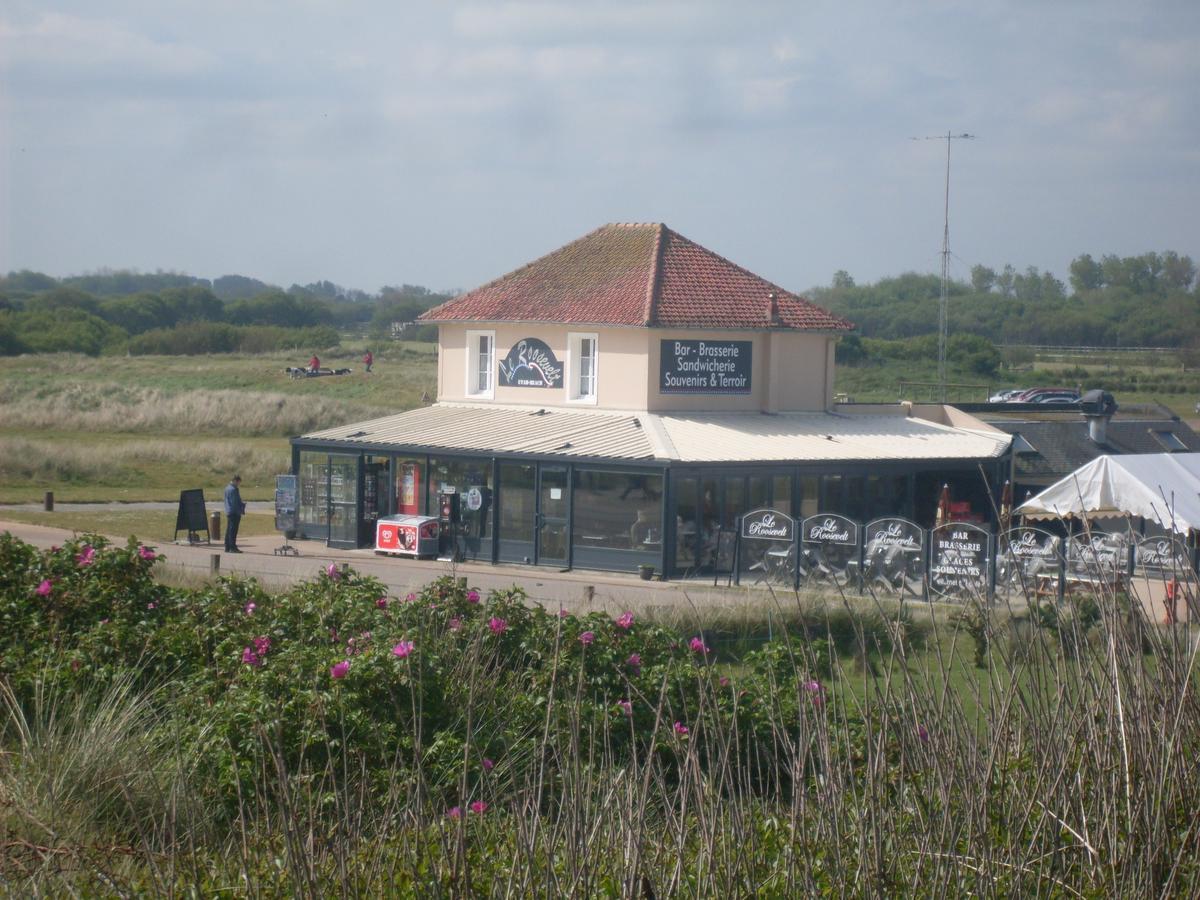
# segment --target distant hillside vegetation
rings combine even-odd
[[[950,334],[975,334],[997,344],[1034,344],[1200,348],[1200,289],[1193,259],[1169,251],[1130,257],[1104,256],[1098,261],[1085,253],[1070,264],[1069,287],[1050,273],[1030,267],[1019,273],[1009,264],[998,272],[981,264],[971,268],[971,282],[952,281],[949,286],[948,320]],[[808,296],[816,303],[855,322],[863,337],[895,340],[937,333],[940,280],[936,275],[909,273],[859,286],[849,274],[839,270],[830,286],[813,289]]]
[[[407,322],[452,296],[419,286],[383,287],[376,295],[324,281],[284,289],[241,275],[225,275],[211,281],[179,273],[106,271],[60,279],[30,271],[12,272],[0,280],[0,356],[43,352],[188,354],[220,352],[259,352],[275,349],[324,349],[337,345],[340,333],[351,331],[382,340],[390,336],[392,322]],[[412,340],[436,340],[436,328],[425,326],[405,335]]]

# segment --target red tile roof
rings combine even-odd
[[[823,331],[847,331],[854,325],[732,263],[660,224],[608,224],[565,246],[502,277],[433,308],[420,317],[426,322],[535,322],[710,329],[763,329],[768,327]]]

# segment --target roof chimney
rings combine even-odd
[[[1106,391],[1095,389],[1087,392],[1081,397],[1080,404],[1081,409],[1088,424],[1089,436],[1094,443],[1102,445],[1107,443],[1107,425],[1117,410],[1118,406],[1112,394]]]
[[[769,324],[780,324],[780,318],[778,304],[778,300],[776,292],[772,291],[768,295],[768,305],[767,316]]]

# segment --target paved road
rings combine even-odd
[[[224,554],[221,545],[150,543],[165,556],[164,565],[197,576],[206,576],[215,562],[220,573],[255,577],[268,586],[278,587],[313,578],[332,562],[378,578],[392,594],[401,596],[441,575],[466,576],[472,586],[485,590],[520,585],[531,598],[551,609],[564,608],[577,612],[595,608],[614,613],[672,607],[682,612],[693,606],[711,607],[770,601],[764,593],[738,589],[715,589],[707,582],[644,582],[634,575],[491,565],[484,563],[451,563],[380,556],[369,550],[337,550],[316,541],[294,541],[300,556],[280,555],[275,552],[283,543],[280,535],[241,538],[242,554]],[[70,530],[5,521],[0,507],[0,532],[7,531],[41,549],[60,544],[74,535]],[[113,537],[115,543],[124,543],[125,537]]]

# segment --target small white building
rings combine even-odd
[[[292,438],[294,469],[300,480],[301,535],[341,546],[369,546],[378,515],[435,511],[438,494],[455,491],[462,499],[462,543],[470,557],[483,560],[628,571],[646,563],[669,575],[694,571],[705,547],[745,511],[770,506],[798,517],[830,511],[863,521],[888,514],[932,523],[940,486],[948,480],[980,520],[990,517],[989,489],[1004,483],[1011,465],[1011,437],[947,407],[834,405],[834,349],[852,324],[736,265],[660,224],[610,224],[424,314],[422,321],[439,325],[438,398],[433,406]]]

